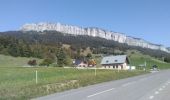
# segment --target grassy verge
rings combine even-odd
[[[88,70],[90,69],[84,70],[73,69],[55,68],[0,68],[0,99],[3,100],[26,100],[32,98],[49,94],[66,90],[85,86],[98,83],[114,80],[125,78],[142,74],[146,73],[147,72],[139,71],[121,71],[119,72],[111,70],[97,70],[97,76],[95,76],[94,71],[95,70]],[[35,73],[36,69],[38,72],[38,84],[35,84]]]
[[[170,67],[170,63],[167,63],[155,58],[148,55],[144,55],[139,52],[135,51],[135,53],[133,54],[128,53],[127,56],[128,54],[131,64],[131,65],[136,66],[138,69],[139,65],[143,64],[141,65],[144,65],[146,61],[146,66],[148,66],[145,68],[149,69],[152,68],[153,65],[157,65],[159,69],[169,69]]]
[[[3,55],[0,54],[0,67],[16,67],[20,66],[21,67],[28,66],[27,63],[30,59],[31,60],[35,59],[37,62],[38,65],[42,60],[42,59],[33,58],[19,57],[14,57]]]

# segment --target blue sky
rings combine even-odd
[[[16,30],[24,24],[27,23],[50,22],[60,22],[66,24],[76,25],[86,27],[97,27],[105,29],[112,31],[124,33],[127,35],[145,39],[150,42],[158,44],[162,44],[170,47],[170,0],[0,0],[0,31]]]

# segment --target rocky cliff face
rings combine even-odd
[[[114,32],[108,31],[98,28],[88,27],[90,28],[84,28],[76,26],[69,25],[57,23],[56,24],[52,23],[39,23],[37,24],[26,24],[21,27],[21,31],[43,31],[47,30],[48,31],[58,31],[64,33],[76,35],[86,35],[95,37],[99,37],[104,38],[109,40],[113,40],[118,42],[121,43],[127,43],[128,45],[135,46],[140,46],[140,47],[153,49],[160,50],[170,53],[170,49],[167,48],[161,45],[158,45],[150,43],[142,39],[138,38],[130,37],[125,35],[125,34]]]
[[[167,50],[170,51],[170,47],[168,47]]]

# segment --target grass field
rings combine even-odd
[[[130,61],[130,65],[135,66],[136,66],[137,69],[143,69],[138,67],[140,66],[138,65],[144,65],[146,61],[147,70],[149,70],[151,68],[152,68],[153,65],[157,65],[159,69],[169,69],[170,67],[170,63],[167,63],[157,59],[148,55],[144,55],[139,52],[140,51],[131,50],[129,51],[128,51],[124,54],[128,55],[128,57]],[[97,67],[101,67],[100,63],[102,59],[101,57],[95,57],[95,59],[97,62]],[[130,52],[134,52],[133,54]],[[95,54],[94,56],[96,56]]]
[[[146,72],[138,70],[134,71],[121,71],[119,72],[115,70],[97,70],[97,76],[95,76],[94,70],[90,69],[80,70],[72,68],[68,69],[51,67],[47,68],[40,67],[34,68],[30,68],[24,67],[30,59],[34,59],[33,58],[29,58],[17,57],[18,58],[8,56],[0,55],[0,100],[26,100],[37,97],[49,94],[66,90],[85,86],[98,83],[114,80],[125,78],[129,77],[143,74],[149,72]],[[157,64],[161,69],[170,67],[170,64],[166,63],[149,56],[143,55],[139,53],[135,53],[135,54],[130,55],[131,64],[133,65],[137,65],[142,64],[146,61],[147,65],[148,69],[152,64]],[[35,75],[35,71],[37,70],[38,72],[38,84],[36,84]],[[100,62],[101,58],[99,57],[96,62]],[[36,59],[39,63],[42,59]]]
[[[82,70],[74,69],[54,68],[17,68],[11,67],[13,68],[0,68],[0,100],[25,100],[36,97],[62,91],[70,89],[75,88],[86,86],[92,84],[108,81],[125,78],[127,77],[134,76],[142,74],[146,73],[142,71],[131,71],[133,72],[125,71],[121,71],[119,72],[111,70],[97,70],[97,76],[95,76],[94,71],[95,70]],[[35,79],[35,73],[36,69],[38,72],[38,84],[36,84]]]
[[[36,59],[37,63],[41,62],[43,60],[34,58],[19,57],[14,57],[2,55],[0,55],[0,67],[22,67],[27,66],[27,62],[30,60]]]
[[[131,51],[127,53],[127,55],[131,56],[129,58],[132,66],[133,65],[137,67],[140,65],[145,63],[146,62],[147,69],[153,68],[152,67],[153,65],[157,65],[159,69],[166,69],[170,68],[170,63],[167,63],[157,59],[148,55],[144,55],[139,52],[135,51],[134,52],[136,53],[132,54],[130,52],[133,52]]]

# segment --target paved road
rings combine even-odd
[[[60,93],[58,93],[42,97],[38,98],[35,99],[38,100],[170,100],[170,70],[165,70],[167,71],[162,71],[149,74],[145,75],[138,76],[130,78],[114,81],[104,83],[90,86],[72,90]]]

